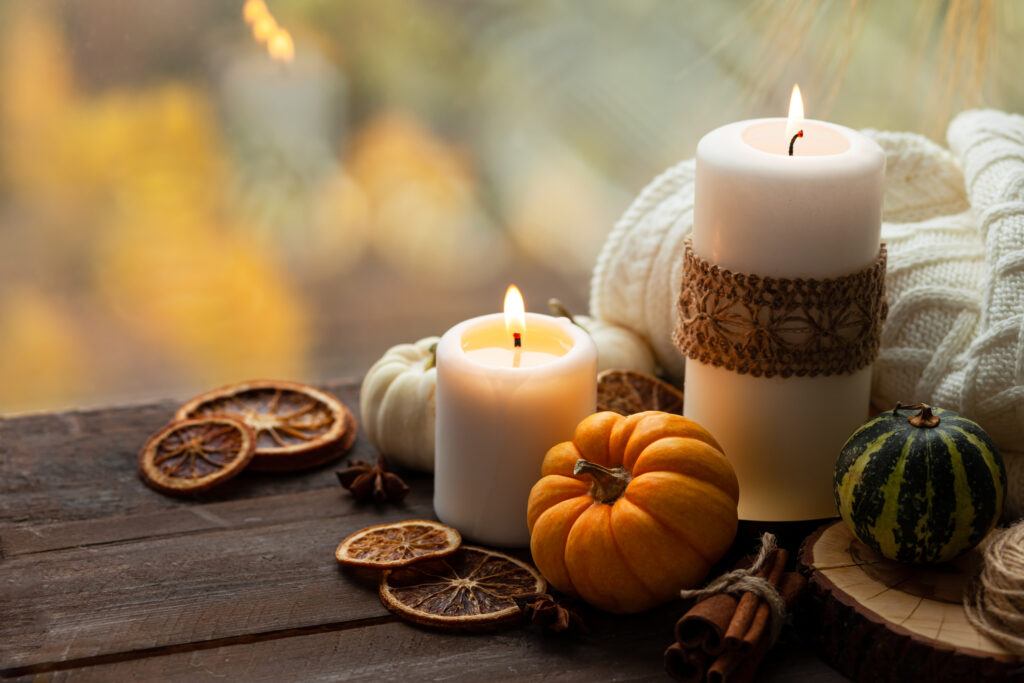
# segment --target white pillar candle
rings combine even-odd
[[[467,538],[491,545],[521,547],[529,544],[526,514],[529,491],[540,476],[540,466],[547,449],[572,437],[577,424],[596,409],[596,348],[586,332],[566,319],[527,313],[520,320],[522,348],[516,349],[504,314],[492,314],[462,322],[446,332],[437,345],[436,444],[434,509],[440,520],[458,529]]]
[[[879,253],[885,155],[876,143],[851,129],[820,121],[802,120],[802,105],[798,120],[765,119],[733,123],[714,130],[701,140],[697,149],[693,246],[696,256],[735,272],[785,278],[829,278],[853,274],[871,265]],[[848,436],[868,417],[871,374],[870,365],[851,374],[811,377],[756,377],[686,359],[684,413],[714,433],[737,472],[741,492],[739,508],[740,519],[771,521],[816,519],[835,515],[831,481],[835,459]],[[789,144],[796,129],[804,130],[789,156]]]

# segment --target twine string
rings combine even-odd
[[[685,600],[693,599],[697,600],[723,593],[737,596],[749,591],[766,602],[770,610],[770,630],[769,647],[773,646],[781,632],[786,614],[785,603],[778,589],[767,579],[754,575],[761,570],[777,548],[776,537],[770,533],[763,533],[760,550],[749,568],[732,570],[718,577],[701,589],[685,590],[680,591],[681,598]]]
[[[731,271],[696,255],[688,238],[684,247],[682,280],[677,305],[678,320],[672,339],[683,356],[738,373],[761,377],[808,377],[850,374],[870,365],[878,354],[883,323],[888,313],[885,291],[887,252],[883,244],[871,265],[848,275],[826,279],[770,277]]]
[[[973,626],[1017,655],[1024,655],[1024,521],[995,533],[984,553],[982,569],[972,580],[965,591],[963,601],[967,619]]]

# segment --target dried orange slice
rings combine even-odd
[[[402,567],[420,560],[446,556],[456,551],[462,542],[458,530],[438,522],[427,520],[407,520],[399,522],[380,524],[361,529],[345,538],[337,548],[335,556],[338,562],[345,565],[383,569]]]
[[[227,415],[239,418],[253,429],[256,435],[256,451],[250,469],[264,471],[288,471],[317,466],[340,457],[350,448],[355,439],[357,430],[355,419],[347,407],[334,396],[309,386],[295,382],[260,380],[230,385],[197,396],[182,406],[176,414],[179,419],[215,415]]]
[[[629,415],[645,411],[653,410],[682,415],[684,394],[673,386],[652,376],[638,372],[626,370],[609,369],[598,374],[597,407],[598,411],[611,411],[624,415]]]
[[[240,472],[255,456],[255,436],[252,430],[238,419],[223,416],[174,421],[150,437],[139,454],[139,474],[149,486],[164,493],[177,494],[190,494],[199,493],[226,481]]]
[[[499,552],[472,546],[463,546],[453,554],[436,561],[421,562],[405,567],[386,571],[382,577],[379,590],[382,603],[391,611],[405,619],[422,625],[453,629],[486,629],[520,619],[523,613],[514,598],[527,594],[538,594],[546,591],[546,581],[531,565]]]

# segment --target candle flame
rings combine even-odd
[[[504,300],[504,314],[506,331],[511,341],[516,333],[524,335],[526,330],[525,307],[524,300],[520,291],[515,285],[510,285],[506,292]]]
[[[272,59],[284,63],[290,63],[294,57],[294,43],[290,33],[279,25],[263,0],[246,0],[243,6],[242,14],[245,22],[250,26],[254,39],[261,44],[265,44],[268,52]]]
[[[792,90],[785,132],[787,146],[795,134],[802,130],[804,123],[804,106],[799,86],[795,84]]]
[[[290,63],[294,57],[294,45],[293,40],[289,33],[283,29],[279,28],[268,42],[267,48],[270,55],[273,59],[286,63]]]

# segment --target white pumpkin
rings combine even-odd
[[[409,468],[426,471],[434,471],[435,395],[436,384],[435,351],[439,337],[428,337],[411,344],[402,344],[392,347],[368,371],[363,381],[360,399],[362,425],[372,444],[393,463]]]
[[[656,373],[657,366],[653,350],[645,339],[630,329],[602,319],[579,315],[574,315],[557,299],[550,299],[548,303],[552,315],[565,317],[588,332],[598,350],[597,373],[609,369],[631,370],[652,375]]]
[[[643,338],[628,328],[609,322],[587,316],[574,316],[574,321],[590,334],[598,350],[598,372],[608,369],[620,369],[637,371],[652,375],[656,373],[656,362],[651,348]]]

